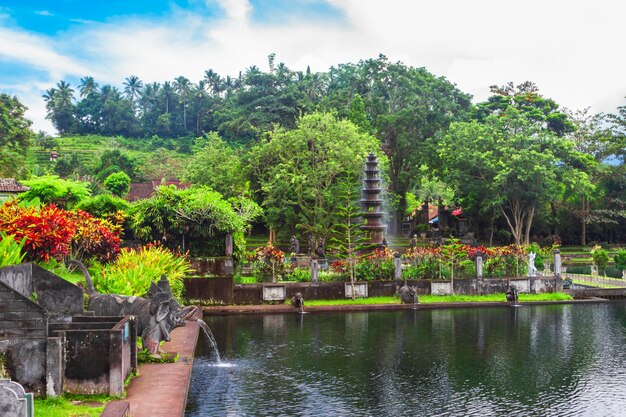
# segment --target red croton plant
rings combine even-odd
[[[26,259],[30,261],[48,261],[52,258],[59,260],[64,256],[71,255],[83,259],[87,257],[94,257],[101,261],[113,261],[119,252],[121,227],[104,220],[95,218],[87,212],[81,211],[68,211],[58,208],[53,204],[40,207],[27,207],[19,205],[16,201],[10,201],[0,206],[0,230],[14,236],[15,241],[20,241],[25,238],[24,249],[26,253]]]

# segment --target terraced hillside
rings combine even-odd
[[[136,160],[139,166],[151,155],[152,151],[146,150],[144,144],[140,143],[138,138],[136,145],[130,139],[92,135],[87,135],[85,136],[72,136],[55,138],[59,145],[53,149],[60,154],[60,157],[70,156],[75,153],[83,165],[89,170],[95,167],[98,163],[102,152],[108,149],[119,149],[132,158]],[[54,162],[50,161],[50,149],[44,150],[37,146],[31,146],[28,155],[28,163],[31,168],[38,167],[35,171],[40,173],[53,172]]]

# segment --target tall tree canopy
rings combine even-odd
[[[559,106],[554,100],[542,97],[536,84],[529,81],[527,81],[516,86],[511,82],[501,86],[492,85],[490,89],[493,95],[489,97],[487,101],[479,104],[475,108],[473,114],[478,120],[483,121],[490,115],[501,115],[507,112],[508,109],[512,107],[524,114],[527,119],[554,133],[559,136],[563,136],[567,133],[574,131],[576,128],[565,112],[559,110]]]
[[[208,186],[221,193],[227,198],[239,196],[246,194],[248,190],[248,183],[245,171],[240,154],[223,140],[214,131],[202,137],[197,139],[196,143],[199,148],[188,165],[184,177],[185,180],[195,184]]]
[[[522,112],[510,106],[502,115],[489,115],[483,124],[476,121],[453,123],[439,143],[439,154],[445,163],[443,171],[445,179],[455,187],[464,207],[476,213],[484,212],[491,206],[504,217],[516,244],[529,243],[531,228],[536,215],[556,195],[560,195],[564,189],[585,186],[588,180],[587,174],[577,168],[580,155],[574,148],[574,143],[538,126]]]
[[[426,144],[428,139],[434,136],[438,131],[445,130],[452,121],[462,119],[470,106],[470,96],[462,92],[443,77],[436,77],[423,68],[408,67],[399,62],[391,63],[383,54],[377,59],[371,59],[354,64],[344,64],[330,70],[329,94],[323,105],[343,109],[345,114],[352,116],[354,109],[358,107],[357,94],[363,99],[366,111],[376,136],[381,140],[382,150],[388,159],[389,169],[389,188],[395,201],[393,226],[397,227],[406,209],[406,193],[419,182],[420,172],[418,167],[427,162],[431,153]]]
[[[339,120],[330,113],[314,113],[300,117],[295,130],[279,129],[271,134],[269,142],[260,144],[251,151],[250,166],[255,187],[266,213],[266,222],[280,234],[287,235],[298,232],[319,237],[328,237],[336,220],[338,205],[342,204],[339,190],[343,190],[349,181],[353,187],[364,167],[365,159],[369,152],[379,152],[380,144],[375,137],[360,132],[356,126],[347,120]]]
[[[31,122],[25,118],[24,114],[27,108],[16,98],[2,93],[0,96],[0,176],[11,177],[23,177],[25,174],[25,167],[24,163],[25,155],[34,135],[30,128]]]

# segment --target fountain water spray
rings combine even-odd
[[[213,334],[209,326],[202,320],[197,320],[198,323],[203,332],[205,340],[208,346],[212,347],[218,364],[222,364],[221,359],[217,346],[217,343]]]

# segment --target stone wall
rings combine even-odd
[[[318,299],[345,299],[345,282],[320,282],[316,283],[306,282],[300,283],[256,284],[232,285],[232,281],[212,278],[191,278],[185,280],[186,293],[188,298],[200,303],[204,301],[208,303],[237,304],[263,304],[263,287],[269,285],[285,285],[286,300],[290,298],[299,291],[305,300]],[[515,286],[519,292],[549,292],[562,291],[562,278],[554,276],[547,277],[519,278],[459,279],[454,280],[454,293],[459,294],[479,294],[504,293],[510,285]],[[416,287],[418,295],[431,294],[445,295],[451,293],[451,281],[407,280],[408,285]],[[395,281],[368,281],[368,297],[391,296],[395,295],[397,285]]]
[[[27,263],[0,269],[0,281],[6,284],[24,297],[35,301],[48,312],[49,317],[63,319],[75,314],[83,314],[84,310],[83,292],[79,287],[36,265],[31,263]]]
[[[136,321],[134,317],[77,316],[72,323],[60,323],[50,324],[51,332],[63,341],[65,364],[63,371],[63,391],[74,394],[93,395],[100,394],[118,396],[123,395],[124,389],[124,381],[137,366],[136,347]]]
[[[0,354],[4,359],[6,367],[12,379],[16,380],[29,391],[42,396],[46,391],[46,368],[48,319],[45,310],[30,300],[10,288],[0,281]]]
[[[231,275],[230,277],[204,278],[200,277],[184,279],[184,297],[189,300],[198,300],[213,301],[218,303],[231,304],[233,303],[233,279]]]
[[[228,257],[199,258],[194,258],[190,259],[191,267],[194,274],[200,276],[207,275],[211,275],[220,277],[231,276],[233,275],[233,261],[232,257]]]

